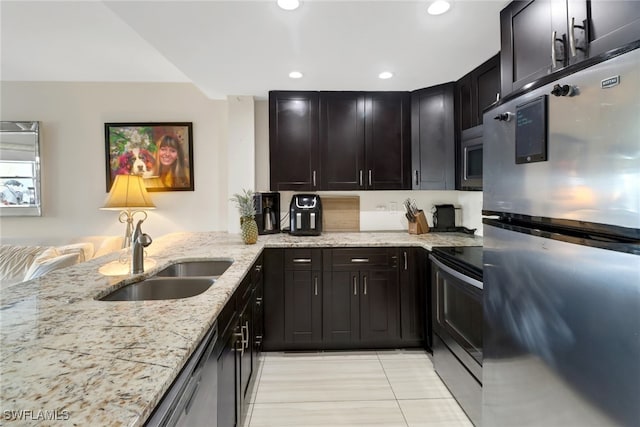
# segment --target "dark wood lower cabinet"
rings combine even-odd
[[[425,337],[425,297],[424,287],[427,282],[420,277],[422,263],[419,257],[419,248],[407,248],[407,263],[405,268],[403,250],[395,248],[275,249],[267,248],[264,254],[265,277],[264,300],[265,304],[264,321],[264,349],[271,351],[417,347],[423,346]]]
[[[367,270],[360,272],[360,279],[362,283],[362,292],[360,296],[360,341],[363,346],[394,346],[398,341],[400,334],[398,323],[399,311],[397,269],[385,269],[383,270]]]
[[[286,270],[284,281],[285,293],[284,297],[285,315],[285,340],[295,347],[304,348],[310,346],[316,347],[322,343],[322,292],[321,272],[310,270]]]
[[[240,330],[240,326],[236,317],[218,340],[219,345],[217,361],[218,377],[217,410],[217,427],[233,427],[237,425],[240,413],[240,399],[238,387],[239,382],[239,374],[237,353]]]
[[[428,252],[422,248],[399,248],[400,303],[401,311],[400,319],[401,323],[401,342],[407,346],[424,346],[429,349],[431,348],[430,336],[427,332],[427,319],[429,311],[427,299],[429,278],[428,273]]]
[[[356,345],[359,340],[359,298],[357,294],[359,276],[357,271],[325,271],[323,285],[324,297],[323,322],[323,348],[350,348]]]
[[[218,316],[218,326],[221,333],[216,346],[213,350],[217,358],[218,379],[217,398],[217,427],[233,427],[241,425],[246,416],[249,402],[248,397],[255,382],[256,373],[259,367],[259,357],[262,347],[263,325],[263,261],[262,256],[254,265],[249,273],[243,280],[234,294]]]

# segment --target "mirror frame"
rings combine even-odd
[[[20,206],[6,205],[0,204],[0,217],[17,216],[42,216],[41,203],[41,181],[40,148],[40,123],[36,121],[0,121],[0,153],[2,152],[2,147],[6,142],[4,136],[8,134],[33,134],[34,138],[34,168],[33,173],[35,200],[34,204]],[[0,155],[0,161],[2,156]]]

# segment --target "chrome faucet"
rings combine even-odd
[[[139,220],[132,237],[132,244],[131,274],[144,273],[144,249],[142,248],[149,246],[153,241],[149,235],[142,232],[141,225],[144,220]]]

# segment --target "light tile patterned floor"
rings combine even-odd
[[[435,372],[427,353],[421,350],[390,350],[384,351],[299,353],[265,353],[250,399],[250,408],[243,427],[327,426],[430,427],[472,427],[471,423]]]

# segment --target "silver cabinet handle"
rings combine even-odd
[[[360,170],[359,173],[359,185],[362,186],[363,186],[363,170]]]
[[[372,171],[373,170],[369,169],[368,174],[368,178],[369,186],[372,186]]]
[[[314,278],[314,295],[317,296],[318,294],[318,280],[317,276],[315,277]]]
[[[408,259],[407,252],[405,251],[403,252],[404,260],[404,270],[408,270]]]
[[[364,295],[367,295],[367,275],[363,276],[363,291]]]
[[[354,296],[357,296],[357,277],[355,276],[353,276],[353,292]]]
[[[569,31],[569,40],[571,56],[576,58],[577,54],[577,50],[581,50],[583,49],[577,47],[576,43],[575,32],[575,28],[578,28],[584,30],[585,26],[575,24],[575,17],[571,17],[571,23]]]
[[[234,333],[234,336],[237,337],[241,338],[240,341],[240,345],[238,349],[238,343],[237,340],[234,346],[234,351],[239,352],[240,352],[242,357],[244,354],[244,329],[243,331],[244,326],[242,326],[239,333]]]
[[[247,349],[248,348],[249,340],[249,323],[247,320],[245,323],[241,328],[243,332],[242,335],[242,345],[244,349]],[[246,340],[244,336],[244,335],[244,331],[246,331]]]
[[[312,173],[313,186],[316,187],[316,172],[315,169]]]
[[[368,263],[369,261],[369,259],[367,258],[351,258],[351,262],[354,263]]]
[[[294,258],[293,261],[295,263],[311,263],[312,260],[309,258]]]
[[[415,172],[415,185],[418,186],[419,186],[419,172],[417,169]]]
[[[575,35],[574,31],[576,26],[575,23],[575,17],[571,17],[571,23],[569,31],[569,36],[570,52],[572,57],[575,57],[577,54]]]

